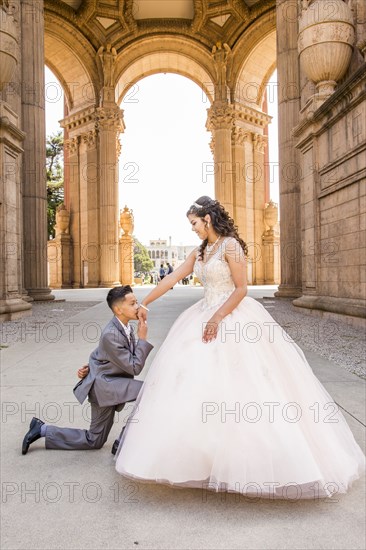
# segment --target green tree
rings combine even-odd
[[[154,265],[153,261],[149,257],[147,249],[140,242],[136,237],[133,237],[134,241],[134,272],[141,272],[146,273],[150,272]]]
[[[64,201],[64,183],[63,160],[63,133],[61,130],[47,137],[46,144],[46,158],[47,180],[47,216],[48,238],[55,238],[55,233],[54,226],[56,222],[56,207]]]

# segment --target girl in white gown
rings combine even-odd
[[[291,499],[329,497],[345,492],[364,471],[365,457],[333,399],[315,376],[303,353],[260,303],[246,295],[246,245],[239,236],[233,221],[221,205],[208,197],[200,197],[187,213],[192,228],[202,240],[202,245],[190,254],[185,263],[168,276],[142,300],[139,316],[146,320],[148,304],[169,290],[177,282],[194,271],[204,286],[204,297],[177,318],[153,361],[126,427],[117,453],[116,468],[122,476],[139,480],[212,490],[236,492],[249,496]]]

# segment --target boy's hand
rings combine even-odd
[[[139,318],[138,326],[137,331],[137,335],[139,339],[147,340],[146,339],[148,330],[147,325],[147,321]]]
[[[89,367],[90,366],[86,365],[82,367],[77,371],[77,374],[78,378],[82,379],[86,377],[88,375],[89,371]]]

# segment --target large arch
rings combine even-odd
[[[45,18],[45,37],[44,41],[45,51],[45,63],[52,70],[59,80],[64,90],[69,110],[69,112],[76,111],[95,104],[98,96],[98,90],[100,86],[100,79],[96,62],[94,49],[72,26],[56,17]],[[60,32],[60,26],[62,27],[65,32]]]
[[[243,102],[251,105],[256,108],[260,108],[262,104],[265,88],[271,75],[275,69],[276,65],[277,50],[276,45],[276,26],[273,14],[269,13],[264,15],[238,39],[233,49],[233,64],[231,72],[231,79],[232,99],[235,101]]]
[[[140,79],[153,74],[164,72],[169,72],[179,74],[192,80],[204,91],[212,104],[214,88],[214,70],[211,57],[205,48],[197,46],[196,42],[190,42],[174,37],[159,36],[151,39],[147,42],[143,41],[135,43],[118,56],[116,66],[116,101],[119,105],[130,88]]]

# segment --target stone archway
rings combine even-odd
[[[120,153],[119,134],[124,131],[123,112],[118,105],[136,82],[146,76],[161,72],[171,72],[187,77],[199,85],[209,98],[211,106],[208,112],[207,129],[213,134],[211,143],[214,160],[212,168],[215,178],[215,195],[235,218],[240,231],[253,248],[252,261],[247,272],[250,284],[275,283],[273,268],[271,274],[265,267],[264,245],[269,256],[273,258],[273,244],[263,243],[265,228],[263,219],[265,206],[264,153],[266,142],[264,131],[271,118],[262,111],[260,99],[254,104],[239,97],[236,92],[246,81],[245,74],[249,66],[261,90],[266,83],[275,59],[273,20],[267,16],[266,23],[269,28],[266,39],[254,33],[250,50],[245,41],[239,40],[233,50],[226,44],[217,43],[211,50],[187,38],[160,35],[136,41],[119,52],[110,45],[101,46],[94,57],[82,39],[74,52],[55,35],[49,23],[46,35],[46,59],[64,84],[70,112],[62,123],[67,135],[65,157],[67,168],[66,192],[70,214],[70,232],[73,245],[73,265],[70,281],[70,286],[110,286],[121,282],[121,274],[118,263],[123,263],[118,244],[118,158]],[[272,58],[265,64],[257,64],[258,56],[264,59],[263,52],[272,49]],[[78,86],[70,86],[79,70]],[[261,172],[260,179],[253,177],[255,167]],[[79,57],[86,51],[84,58]]]

